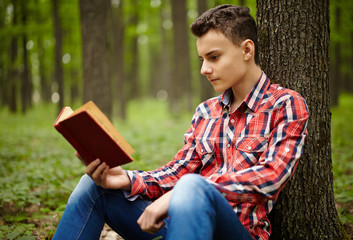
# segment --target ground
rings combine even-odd
[[[59,216],[56,214],[48,214],[46,218],[37,218],[39,219],[32,218],[25,220],[27,224],[34,224],[36,229],[33,233],[34,236],[36,236],[36,240],[51,239],[52,235],[55,231],[55,225],[57,224]],[[106,225],[105,225],[103,230],[101,236],[100,240],[124,240]],[[353,201],[346,204],[336,203],[336,208],[344,208],[347,212],[353,219]],[[350,239],[353,239],[353,222],[347,222],[343,224],[343,225]],[[32,205],[25,208],[25,212],[29,215],[33,214],[39,211],[39,207],[35,205]],[[9,214],[17,209],[10,205],[6,207],[6,210],[2,209],[2,214],[4,210]],[[0,226],[5,224],[5,220],[0,217]]]

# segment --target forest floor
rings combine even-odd
[[[353,201],[352,201],[345,204],[340,203],[336,203],[336,208],[339,209],[345,209],[347,215],[350,216],[351,219],[353,219]],[[347,221],[343,223],[343,226],[346,232],[350,239],[353,239],[353,221],[351,220],[352,221]]]
[[[52,125],[57,114],[56,110],[51,106],[40,106],[24,115],[19,114],[13,115],[4,110],[0,109],[0,125],[6,127],[0,127],[0,239],[10,240],[15,239],[26,240],[51,239],[64,209],[69,195],[84,171],[82,164],[75,159],[73,148],[53,129]],[[132,109],[139,109],[132,104],[128,113],[129,122],[113,122],[124,137],[138,150],[134,157],[135,161],[124,168],[128,169],[154,169],[173,157],[174,153],[180,148],[183,141],[183,135],[189,124],[192,115],[188,113],[179,119],[174,119],[167,114],[167,105],[157,102],[146,101],[144,106],[137,112]],[[343,95],[340,99],[340,105],[332,109],[332,153],[335,197],[337,211],[341,221],[348,235],[353,239],[353,125],[353,95]],[[117,235],[106,225],[101,236],[101,240],[119,239]],[[160,152],[153,161],[148,160],[156,151]],[[155,122],[155,118],[159,120],[158,126]]]

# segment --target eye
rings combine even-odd
[[[199,57],[200,62],[202,63],[204,60],[202,57]]]
[[[218,55],[212,55],[211,57],[210,55],[210,60],[213,61],[217,61],[218,60],[220,56]]]

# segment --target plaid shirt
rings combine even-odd
[[[307,134],[306,127],[309,114],[305,101],[298,93],[281,87],[276,84],[271,84],[264,72],[259,80],[237,110],[232,113],[228,112],[232,96],[231,88],[221,95],[208,100],[198,106],[192,120],[191,128],[185,133],[185,144],[170,163],[154,171],[127,171],[132,183],[131,196],[142,195],[154,199],[171,190],[181,176],[190,173],[198,173],[217,188],[225,197],[233,208],[242,223],[255,239],[268,239],[271,231],[267,215],[272,209],[280,191],[293,174],[303,150],[304,142]]]

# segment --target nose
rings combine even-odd
[[[211,64],[206,63],[208,62],[204,60],[202,63],[201,69],[200,72],[202,75],[208,75],[212,73],[212,69],[210,65]]]

